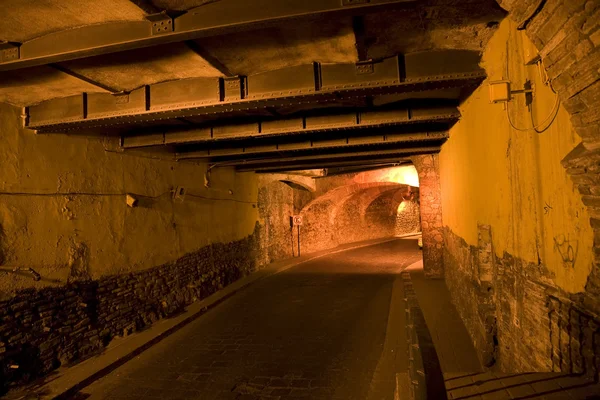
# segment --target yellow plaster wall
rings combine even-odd
[[[258,188],[255,174],[237,174],[230,168],[212,169],[210,189],[204,187],[205,164],[177,162],[131,156],[105,150],[106,143],[102,139],[60,135],[37,135],[20,127],[20,110],[0,104],[0,266],[4,268],[33,267],[45,279],[35,284],[30,278],[0,273],[0,294],[20,288],[65,282],[72,267],[87,269],[92,278],[147,268],[165,263],[211,243],[235,241],[253,233],[258,216],[257,209],[252,203],[257,201]],[[188,192],[184,202],[175,202],[169,193],[176,186],[184,186]],[[156,198],[141,197],[139,207],[126,207],[125,192]],[[37,195],[15,195],[18,193],[33,193]],[[74,193],[70,195],[56,195],[56,193]]]
[[[450,140],[443,146],[440,156],[440,168],[444,225],[473,245],[477,245],[477,223],[492,225],[494,251],[499,256],[506,252],[530,262],[542,264],[555,274],[555,284],[570,292],[583,291],[592,265],[592,251],[593,233],[589,223],[589,217],[577,191],[560,162],[581,140],[572,128],[568,114],[561,106],[553,124],[543,133],[517,131],[510,126],[503,105],[489,103],[488,81],[510,79],[513,89],[522,89],[528,78],[534,85],[533,115],[537,125],[551,113],[556,97],[549,87],[545,86],[536,65],[525,66],[525,59],[536,50],[526,36],[517,30],[513,22],[506,18],[484,51],[482,66],[487,70],[488,78],[461,107],[462,119],[450,130]],[[511,119],[517,128],[528,128],[532,126],[523,95],[518,93],[508,106]]]

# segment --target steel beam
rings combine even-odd
[[[368,146],[376,145],[397,146],[404,143],[427,142],[440,142],[448,138],[448,132],[431,132],[427,133],[405,133],[371,136],[355,136],[331,139],[306,139],[302,141],[274,143],[262,145],[252,145],[236,147],[236,142],[231,142],[230,147],[226,147],[176,153],[176,160],[211,158],[218,157],[230,157],[248,155],[264,155],[289,151],[302,151],[318,149],[320,150],[344,148],[350,150]]]
[[[119,91],[117,89],[93,80],[83,75],[69,69],[61,65],[57,64],[49,64],[49,67],[53,68],[66,74],[82,81],[90,84],[107,91],[111,93],[118,93]]]
[[[194,143],[213,143],[228,139],[259,138],[305,134],[314,134],[341,130],[365,131],[380,127],[443,122],[453,123],[459,119],[460,113],[456,107],[442,106],[427,108],[410,108],[375,111],[366,111],[334,115],[314,116],[275,120],[268,120],[242,124],[206,126],[198,129],[181,130],[132,136],[122,136],[122,148],[131,148],[161,145],[178,145]],[[357,137],[353,134],[352,141],[359,141]]]
[[[246,166],[242,165],[236,166],[236,170],[240,172],[248,172],[252,171],[259,172],[276,172],[298,170],[316,169],[351,166],[369,166],[376,165],[382,167],[392,164],[403,164],[408,161],[406,157],[413,155],[424,154],[429,154],[439,152],[439,148],[428,151],[424,151],[412,154],[408,153],[404,154],[399,154],[395,156],[369,159],[360,159],[338,160],[329,161],[325,160],[306,161],[301,163],[284,163]]]
[[[378,160],[375,164],[350,165],[346,167],[340,167],[343,168],[349,168],[354,169],[347,172],[339,173],[335,173],[329,174],[328,171],[326,175],[320,176],[315,176],[314,179],[318,179],[325,178],[328,176],[333,176],[346,174],[356,172],[360,172],[384,168],[387,168],[407,164],[411,162],[408,160],[404,161],[400,159],[401,160],[394,159],[394,162],[388,162],[380,163]],[[284,168],[279,167],[277,168],[268,168],[256,170],[251,170],[257,173],[263,174],[280,173],[288,173],[304,171],[304,169],[295,170],[291,170]],[[323,166],[322,170],[328,170],[329,168]],[[248,172],[250,171],[245,171],[238,169],[239,172]],[[333,167],[331,167],[337,169],[339,168]]]
[[[341,153],[308,154],[308,155],[271,157],[247,159],[227,160],[222,163],[231,166],[238,166],[249,167],[278,165],[282,163],[295,164],[318,161],[329,162],[336,160],[342,162],[354,159],[362,159],[371,160],[411,155],[438,152],[440,148],[439,144],[434,146],[389,148],[376,150],[345,152]],[[215,161],[215,165],[220,165],[221,162]]]
[[[375,95],[418,92],[439,89],[470,87],[475,88],[485,77],[485,73],[478,65],[480,56],[476,51],[446,50],[410,54],[405,56],[388,58],[380,61],[355,64],[313,64],[296,66],[245,77],[214,78],[194,78],[155,84],[146,87],[147,92],[142,104],[127,111],[109,94],[105,94],[105,110],[99,110],[96,114],[84,111],[82,118],[41,118],[38,114],[40,109],[49,110],[54,108],[56,115],[71,113],[62,109],[65,103],[63,99],[50,100],[28,108],[29,121],[27,127],[43,132],[66,131],[87,128],[104,128],[115,125],[154,122],[163,123],[167,120],[192,117],[213,118],[268,114],[270,110],[288,107],[302,107],[319,108],[345,100],[360,98],[367,99]]]
[[[164,13],[150,15],[147,21],[137,21],[115,22],[80,27],[52,33],[26,42],[20,45],[15,57],[0,57],[0,72],[106,54],[134,49],[219,35],[283,22],[297,18],[339,13],[355,15],[368,11],[376,11],[386,7],[404,5],[415,0],[378,0],[364,1],[324,0],[283,1],[263,0],[223,0],[204,5],[190,10],[182,15],[172,17]],[[134,3],[144,7],[145,1],[133,0]]]

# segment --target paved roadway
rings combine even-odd
[[[393,363],[381,361],[387,332],[389,337],[388,314],[397,271],[421,259],[416,240],[397,240],[332,255],[308,262],[258,282],[227,300],[198,319],[110,374],[83,390],[80,397],[90,400],[183,399],[237,399],[241,400],[276,399],[393,399]]]

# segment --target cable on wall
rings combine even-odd
[[[531,106],[529,106],[529,111],[531,123],[532,126],[529,128],[520,128],[515,125],[511,119],[509,111],[508,101],[505,109],[508,121],[512,128],[518,131],[524,131],[522,132],[533,130],[538,133],[542,133],[548,129],[552,124],[557,116],[560,108],[560,100],[558,95],[556,95],[555,102],[551,111],[547,118],[543,119],[545,120],[536,126],[533,117],[533,110]],[[540,128],[545,126],[545,128],[541,129]]]

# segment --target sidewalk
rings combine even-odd
[[[559,373],[507,373],[485,372],[480,364],[469,336],[456,310],[451,302],[449,293],[443,281],[439,280],[428,280],[423,276],[422,264],[411,266],[407,271],[411,273],[412,282],[434,343],[444,378],[448,399],[461,400],[523,400],[527,399],[546,400],[600,400],[600,384],[585,377]]]
[[[173,318],[161,320],[146,330],[125,338],[113,340],[101,354],[68,368],[60,368],[52,374],[29,386],[10,392],[3,398],[8,400],[27,399],[65,399],[106,375],[196,319],[225,300],[247,287],[262,279],[315,259],[341,252],[396,240],[399,238],[386,238],[342,245],[335,248],[273,263],[258,271],[233,283],[222,290],[206,298],[187,307],[185,312]]]

